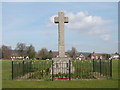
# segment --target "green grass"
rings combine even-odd
[[[113,66],[112,71],[112,79],[119,79],[118,74],[118,63],[120,63],[120,59],[119,61],[117,60],[118,61],[113,61],[112,66]]]
[[[2,61],[2,86],[4,88],[118,88],[118,79],[117,81],[118,77],[118,60],[113,61],[113,78],[110,80],[80,80],[76,81],[78,80],[74,81],[21,81],[11,80],[11,61],[9,60],[6,60]]]
[[[4,60],[6,61],[2,61],[2,80],[12,80],[11,76],[12,78],[12,73],[10,72],[12,72],[11,68],[12,70],[11,64],[12,64],[10,60]]]
[[[89,81],[85,80],[80,80],[82,81],[3,81],[3,88],[7,87],[8,88],[22,88],[20,87],[25,88],[117,88],[118,86],[117,82],[118,83],[116,80],[87,80]]]

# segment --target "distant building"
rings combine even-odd
[[[82,54],[80,54],[80,55],[76,57],[76,59],[81,60],[83,60],[87,58]]]
[[[14,59],[19,60],[29,59],[29,57],[27,56],[19,56],[18,51],[16,50],[11,50],[11,59],[14,60]]]
[[[119,59],[119,55],[117,54],[111,54],[110,57],[110,59]]]
[[[58,52],[57,51],[53,51],[53,58],[59,57],[58,56]]]
[[[90,59],[103,59],[103,58],[102,54],[95,53],[91,53],[88,57]]]
[[[70,57],[68,53],[69,52],[65,52],[65,57]]]

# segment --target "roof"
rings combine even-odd
[[[109,56],[120,56],[117,54],[112,54]]]
[[[88,56],[102,56],[102,54],[94,53],[92,53]]]

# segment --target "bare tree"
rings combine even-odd
[[[43,60],[47,59],[48,57],[48,50],[46,48],[42,48],[42,49],[38,51],[38,57]]]
[[[52,50],[50,50],[48,56],[49,59],[52,59],[53,58],[53,54]]]
[[[35,57],[35,53],[36,55],[35,49],[33,45],[29,45],[31,46],[28,46],[26,51],[27,55],[30,59],[34,59]]]
[[[69,56],[74,59],[76,58],[77,53],[77,49],[73,47],[72,48],[72,49],[68,51]]]
[[[26,45],[23,43],[17,43],[16,48],[17,51],[19,56],[26,56]]]
[[[0,60],[2,57],[2,47],[0,47]]]
[[[3,45],[2,44],[2,48],[1,51],[2,49],[1,55],[2,53],[2,58],[6,59],[10,59],[11,55],[11,47]]]

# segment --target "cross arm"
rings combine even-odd
[[[64,23],[68,23],[68,17],[64,17]]]
[[[55,23],[59,23],[59,17],[54,17],[54,21]]]
[[[55,23],[59,23],[59,17],[54,17],[54,21]],[[64,23],[68,23],[68,17],[64,17]]]

